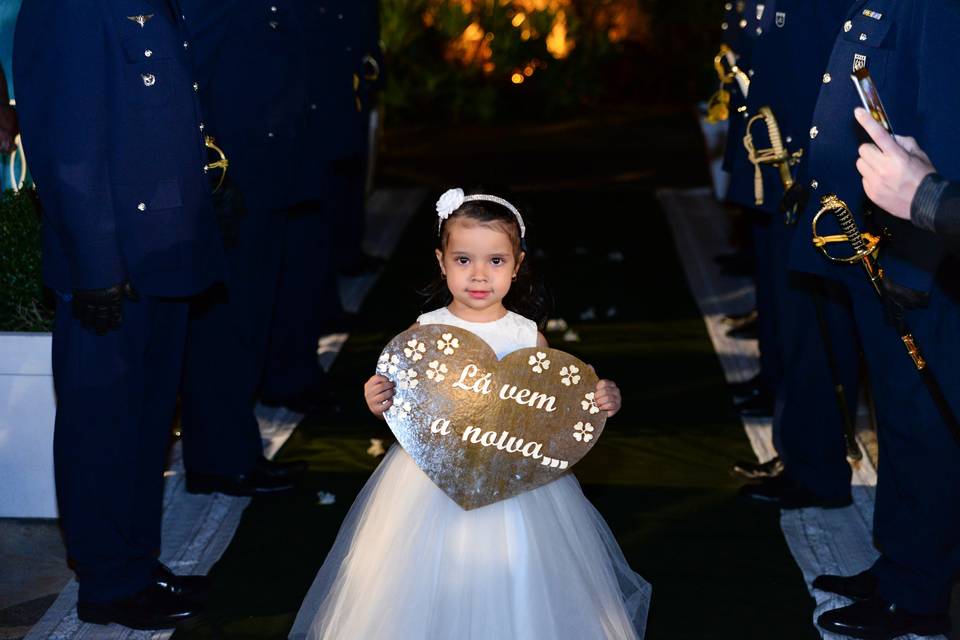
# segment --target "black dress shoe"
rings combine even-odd
[[[192,602],[201,603],[208,599],[211,581],[208,576],[194,575],[177,575],[164,565],[159,562],[154,572],[155,584],[172,595],[181,596]]]
[[[752,480],[778,477],[783,474],[784,465],[779,455],[766,462],[761,463],[754,461],[739,461],[734,464],[731,471],[736,475]]]
[[[109,603],[91,603],[77,602],[77,613],[80,620],[92,624],[104,625],[115,623],[134,629],[147,630],[170,629],[176,627],[178,623],[198,614],[202,608],[198,603],[189,601],[185,596],[175,594],[156,584],[152,584],[132,597],[114,601]]]
[[[227,476],[186,472],[186,488],[189,493],[198,494],[221,493],[227,495],[249,497],[286,495],[296,491],[296,481],[289,474],[276,471],[267,473],[255,464],[254,468],[248,473],[235,476]]]
[[[787,510],[816,507],[828,509],[848,507],[852,502],[852,496],[848,494],[841,498],[823,498],[807,490],[797,486],[784,475],[773,478],[768,478],[758,484],[746,485],[739,490],[738,495],[743,498],[772,505]]]
[[[726,336],[733,339],[742,340],[757,340],[759,336],[759,328],[758,321],[755,320],[730,329],[726,332]]]
[[[875,596],[878,582],[874,574],[868,570],[852,576],[822,575],[815,578],[812,584],[813,588],[823,591],[840,595],[855,600],[868,600]]]
[[[870,599],[854,603],[848,606],[825,612],[818,618],[817,623],[822,629],[834,633],[867,640],[891,640],[900,636],[912,634],[927,636],[946,634],[950,633],[950,625],[948,616],[944,614],[915,614],[899,609],[895,604],[890,604],[875,596]]]

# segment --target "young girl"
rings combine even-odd
[[[289,638],[353,640],[560,640],[631,639],[643,637],[650,594],[650,586],[630,569],[609,528],[583,494],[575,477],[569,473],[539,488],[475,510],[463,511],[419,469],[410,456],[398,445],[391,448],[354,503],[299,612]],[[439,228],[436,256],[445,286],[445,306],[418,317],[418,324],[446,324],[463,328],[483,338],[501,359],[516,349],[547,345],[535,322],[514,311],[536,316],[542,312],[543,298],[536,296],[523,249],[525,228],[521,215],[509,202],[494,196],[451,189],[438,200]],[[372,376],[363,389],[369,409],[381,419],[392,403],[393,384],[383,376]],[[620,391],[613,382],[604,380],[597,385],[597,403],[611,417],[621,408]]]

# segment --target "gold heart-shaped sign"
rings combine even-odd
[[[394,405],[383,415],[399,443],[434,483],[465,510],[481,507],[544,485],[569,470],[593,447],[603,430],[607,414],[594,401],[598,379],[588,366],[565,352],[547,348],[524,348],[499,359],[487,343],[467,330],[447,325],[420,325],[395,337],[381,353],[376,371],[395,383]]]

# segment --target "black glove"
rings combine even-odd
[[[809,199],[810,192],[805,186],[795,182],[784,194],[779,206],[780,213],[782,213],[787,224],[794,224],[798,215],[803,211]]]
[[[219,229],[224,247],[229,249],[237,246],[239,239],[239,221],[246,213],[246,208],[242,194],[228,176],[220,188],[213,194],[213,202],[217,224]]]
[[[122,307],[124,299],[137,300],[138,296],[134,289],[127,283],[122,283],[106,289],[82,290],[73,291],[72,308],[73,314],[83,327],[99,335],[103,335],[112,330],[118,329],[122,322]]]
[[[904,311],[928,306],[930,294],[899,285],[888,278],[883,278],[881,282],[882,293],[881,297],[886,321],[899,330],[903,329]]]

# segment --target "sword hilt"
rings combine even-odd
[[[717,55],[714,58],[714,67],[719,79],[721,87],[734,81],[736,81],[744,97],[749,94],[750,78],[737,64],[737,56],[728,45],[722,44]]]
[[[229,161],[224,151],[216,144],[215,139],[211,136],[206,136],[204,142],[206,148],[213,151],[220,159],[204,165],[203,169],[204,173],[208,173],[212,169],[217,169],[222,170],[217,183],[212,193],[217,193],[224,183],[229,165]]]
[[[866,233],[861,233],[851,211],[846,203],[834,194],[822,197],[821,202],[821,208],[812,220],[813,244],[832,262],[851,264],[862,262],[869,268],[874,267],[874,256],[880,242],[879,237]],[[832,212],[840,226],[843,235],[831,235],[821,236],[818,231],[818,226],[823,216]],[[831,254],[828,249],[828,245],[836,243],[849,243],[854,251],[853,255],[838,257]],[[878,272],[877,276],[882,278],[882,272]]]
[[[786,147],[777,121],[770,106],[763,106],[758,109],[758,113],[748,120],[743,140],[743,144],[747,151],[749,161],[755,166],[755,202],[757,206],[764,204],[764,192],[760,164],[772,165],[778,169],[785,192],[793,186],[794,182],[790,167],[798,163],[802,154],[802,149],[792,154]],[[770,148],[757,150],[752,131],[753,125],[759,121],[764,121],[770,142]]]

